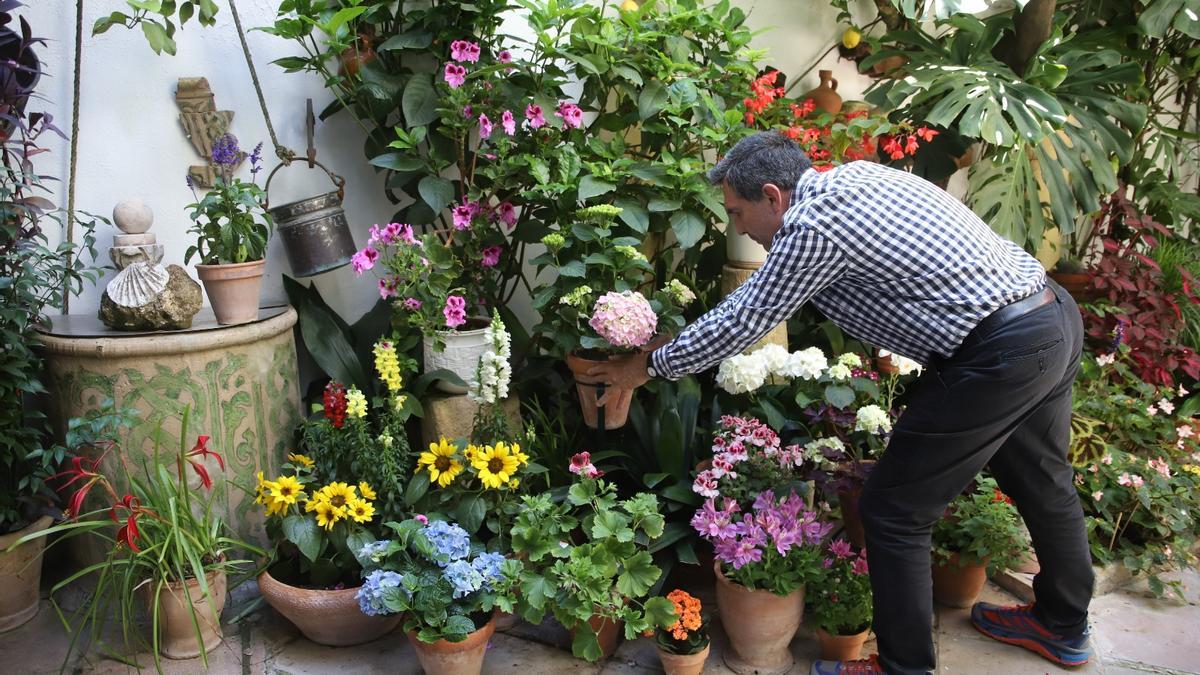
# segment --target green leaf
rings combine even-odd
[[[142,25],[143,32],[152,49],[157,54],[161,54],[164,50],[169,54],[175,54],[175,43],[168,35],[163,25],[153,21],[147,20],[143,20]]]
[[[669,93],[666,87],[658,80],[653,80],[643,89],[638,99],[639,116],[641,120],[645,120],[655,115],[665,107],[669,99]]]
[[[338,11],[330,18],[328,22],[321,24],[321,29],[330,36],[335,36],[340,29],[346,24],[360,15],[367,10],[367,6],[360,6],[356,7],[346,7]]]
[[[844,409],[852,405],[855,399],[855,394],[852,388],[847,386],[830,384],[825,388],[825,398],[826,402],[835,407]]]
[[[585,201],[590,198],[608,193],[616,189],[614,184],[596,178],[593,176],[589,175],[581,178],[578,190],[578,197],[580,201]]]
[[[571,260],[561,266],[558,270],[560,276],[575,278],[584,278],[586,275],[586,268],[583,262],[578,260]]]
[[[674,609],[674,603],[670,600],[664,597],[655,597],[647,600],[644,606],[647,621],[656,627],[665,629],[671,627],[678,619]]]
[[[1175,16],[1184,7],[1184,0],[1153,0],[1138,16],[1138,28],[1149,37],[1160,38],[1165,34]]]
[[[585,622],[578,626],[575,630],[574,638],[572,642],[572,652],[575,657],[580,658],[592,663],[599,661],[603,655],[596,634],[588,624]]]
[[[456,510],[458,524],[469,533],[476,533],[480,528],[486,515],[486,502],[478,495],[471,495],[463,498]]]
[[[425,163],[421,158],[405,153],[394,152],[374,157],[368,162],[373,166],[389,169],[402,172],[413,171],[417,171],[425,168]]]
[[[435,213],[439,213],[455,199],[454,185],[450,180],[437,176],[426,176],[419,183],[418,190],[421,197],[425,202]]]
[[[433,35],[429,32],[423,30],[415,29],[391,37],[376,49],[381,52],[403,49],[424,49],[428,47],[432,44]]]
[[[438,119],[437,102],[430,73],[415,73],[410,79],[404,90],[401,106],[405,121],[409,128],[426,125]]]
[[[643,234],[647,232],[650,224],[649,215],[645,207],[641,203],[634,199],[627,197],[618,197],[613,204],[623,210],[619,215],[620,220],[636,231]]]
[[[418,503],[426,494],[431,485],[427,472],[421,471],[413,476],[408,485],[405,491],[405,504],[411,507]]]
[[[689,209],[675,213],[669,222],[682,249],[689,249],[696,245],[705,234],[705,221]]]
[[[283,524],[283,532],[288,541],[293,543],[309,561],[315,561],[320,552],[323,543],[320,531],[315,518],[302,515],[294,514],[285,518]]]
[[[660,569],[653,564],[653,559],[649,553],[643,550],[628,558],[623,561],[623,571],[618,575],[616,583],[617,590],[625,597],[637,599],[644,596],[657,581],[661,573]]]
[[[469,617],[455,614],[447,618],[443,631],[447,637],[465,636],[475,631],[476,627],[474,623]],[[457,640],[451,640],[452,643]]]
[[[290,302],[297,310],[301,335],[307,348],[323,371],[332,378],[347,385],[354,385],[363,391],[368,391],[370,384],[348,338],[350,334],[349,326],[324,302],[315,286],[306,287],[290,277],[283,275],[284,288]]]
[[[680,209],[682,205],[682,201],[676,198],[658,197],[654,197],[649,202],[647,207],[650,212],[659,212],[674,211]]]
[[[591,531],[591,537],[593,541],[611,537],[615,537],[619,542],[626,543],[632,541],[634,536],[633,530],[629,527],[630,519],[626,516],[614,510],[598,512],[593,520]]]

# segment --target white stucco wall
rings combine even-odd
[[[85,3],[83,65],[76,202],[78,209],[109,216],[117,200],[140,196],[156,210],[154,232],[166,249],[166,263],[180,263],[191,240],[185,206],[194,200],[184,181],[187,167],[200,159],[182,132],[173,95],[180,77],[206,76],[215,94],[218,109],[236,111],[232,129],[247,150],[260,140],[267,142],[267,169],[273,166],[269,140],[227,5],[224,1],[215,26],[202,29],[195,21],[177,33],[178,55],[154,55],[140,32],[114,28],[104,35],[90,36],[90,27],[98,17],[125,6],[120,0]],[[842,28],[835,24],[836,12],[822,0],[738,0],[754,29],[765,29],[755,44],[772,52],[766,61],[795,77],[840,37]],[[321,160],[347,179],[345,209],[357,243],[365,244],[367,227],[376,222],[387,222],[394,210],[383,195],[381,178],[368,166],[361,149],[362,132],[348,115],[339,115],[326,123],[318,122],[316,142]],[[315,75],[288,74],[268,62],[292,52],[292,44],[259,31],[247,35],[280,142],[298,151],[304,150],[304,99],[311,97],[318,113],[332,98]],[[17,12],[30,20],[36,34],[51,39],[39,52],[48,75],[38,90],[50,101],[44,104],[64,131],[70,131],[71,92],[75,3],[68,0],[35,0]],[[372,283],[356,279],[349,266],[314,278],[323,295],[345,318],[353,320],[376,301]],[[272,184],[271,199],[276,205],[329,190],[324,173],[295,165],[282,171]],[[69,152],[67,142],[55,139],[45,143],[53,152],[39,158],[38,171],[64,179],[53,187],[52,200],[65,207]],[[263,303],[284,301],[281,274],[291,272],[277,237],[270,244]],[[839,62],[834,51],[820,65],[834,70],[844,98],[858,98],[869,81],[855,73],[853,63]],[[238,0],[243,22],[248,27],[273,23],[278,0]],[[95,313],[107,277],[72,301],[71,313]],[[108,264],[107,253],[115,228],[104,227],[97,233],[101,264]],[[816,67],[795,87],[795,94],[806,91],[818,83]],[[519,32],[525,27],[516,16],[505,27]]]

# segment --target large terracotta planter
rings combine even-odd
[[[620,620],[609,619],[598,615],[592,615],[587,622],[591,629],[596,635],[601,652],[601,660],[606,660],[615,653],[624,632],[624,622]],[[570,633],[573,642],[577,632],[574,628]]]
[[[463,642],[449,642],[443,639],[433,643],[426,643],[419,640],[415,631],[409,631],[407,635],[417,654],[426,675],[478,675],[481,671],[488,643],[495,630],[495,621],[494,616],[488,623],[471,634]]]
[[[203,284],[218,323],[222,325],[232,325],[256,321],[259,314],[259,299],[265,265],[265,259],[236,264],[210,265],[196,265],[197,274]]]
[[[428,337],[424,338],[424,366],[426,372],[439,369],[445,369],[452,372],[468,384],[475,375],[480,357],[488,348],[485,334],[486,328],[447,332],[441,336],[445,345],[444,350],[440,352],[434,350],[434,340]],[[439,379],[435,386],[441,391],[453,394],[466,394],[468,389]]]
[[[597,406],[601,383],[599,379],[587,374],[588,370],[603,361],[585,358],[570,353],[567,357],[567,364],[574,377],[585,424],[592,429],[598,428],[601,408]],[[621,428],[626,424],[633,391],[622,391],[614,400],[610,400],[603,408],[604,428],[610,430]]]
[[[40,537],[26,543],[9,552],[8,547],[21,538],[47,529],[54,521],[48,516],[43,516],[23,529],[0,537],[0,632],[10,630],[24,624],[36,615],[39,605],[39,589],[42,565],[40,558],[45,546],[45,537]]]
[[[314,590],[295,587],[277,581],[265,570],[258,578],[259,589],[266,602],[296,626],[310,641],[329,646],[350,646],[372,641],[394,630],[400,623],[402,615],[380,616],[370,616],[362,613],[357,598],[358,588],[335,590]]]
[[[688,655],[671,654],[660,647],[657,650],[666,675],[701,675],[710,652],[711,644],[699,652]]]
[[[219,617],[225,605],[227,584],[225,572],[217,569],[206,574],[209,593],[205,596],[197,579],[188,579],[183,582],[170,582],[162,586],[158,600],[158,628],[159,652],[165,657],[172,659],[191,659],[213,650],[224,640]],[[192,619],[194,612],[195,624]]]
[[[845,635],[831,634],[818,627],[817,633],[820,650],[820,656],[821,660],[844,661],[852,661],[860,658],[862,648],[868,638],[869,628],[853,635]]]
[[[933,596],[938,603],[953,608],[970,608],[979,596],[987,579],[987,560],[974,564],[959,566],[960,555],[955,552],[945,564],[934,564],[932,568]]]
[[[779,596],[764,590],[752,590],[731,581],[724,576],[717,561],[714,565],[716,576],[716,597],[722,624],[730,640],[730,648],[724,655],[725,664],[736,673],[747,675],[776,675],[789,672],[795,663],[789,646],[803,618],[804,587],[786,596]]]

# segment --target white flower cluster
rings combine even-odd
[[[892,427],[889,414],[879,406],[873,404],[861,407],[856,414],[855,431],[866,431],[869,433],[879,435],[885,433],[890,432]]]
[[[722,362],[718,368],[717,382],[727,393],[738,394],[754,391],[773,379],[784,380],[802,379],[809,380],[818,379],[828,371],[833,375],[833,369],[829,368],[826,356],[818,347],[812,347],[791,353],[780,345],[768,344],[749,354],[736,355]],[[849,379],[850,371],[847,367],[845,377]]]
[[[924,368],[918,362],[887,350],[880,349],[878,353],[879,357],[889,359],[891,363],[897,370],[899,375],[905,376],[915,372],[919,374]]]
[[[511,338],[499,316],[498,312],[494,312],[493,320],[484,333],[489,348],[481,355],[476,370],[475,376],[469,384],[468,396],[474,401],[483,404],[496,404],[508,397],[508,391],[511,378],[511,366],[509,362],[511,355]]]
[[[812,440],[804,446],[804,458],[820,469],[832,471],[838,465],[837,458],[845,454],[847,446],[837,437],[823,437]],[[827,456],[825,450],[829,451]]]
[[[770,373],[766,359],[757,352],[749,354],[741,354],[727,359],[720,364],[717,375],[717,384],[729,394],[738,394],[752,392],[764,385]]]

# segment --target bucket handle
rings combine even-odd
[[[310,168],[318,167],[327,174],[336,187],[339,201],[344,200],[344,193],[345,179],[339,175],[334,173],[316,159],[316,151],[314,142],[315,128],[315,118],[312,99],[308,98],[306,109],[306,129],[307,151],[306,161]],[[269,189],[271,181],[278,171],[285,166],[288,166],[297,159],[293,151],[277,146],[277,153],[282,161],[269,173],[264,189],[264,209],[269,209]]]

